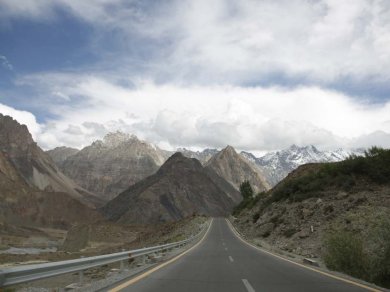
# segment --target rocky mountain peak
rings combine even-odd
[[[56,164],[56,165],[60,167],[65,160],[69,157],[79,152],[79,150],[74,148],[63,146],[59,147],[57,147],[51,150],[46,151],[47,154],[53,159]]]
[[[28,145],[35,144],[31,135],[28,130],[27,126],[19,124],[18,122],[11,117],[0,114],[0,146],[3,151],[8,151],[12,148],[27,149]]]
[[[139,141],[139,140],[136,135],[124,133],[120,131],[116,131],[118,132],[111,132],[105,135],[103,139],[103,145],[110,148],[114,148],[125,142],[130,141]]]
[[[169,157],[167,161],[172,160],[176,160],[185,159],[187,158],[183,155],[184,154],[180,152],[176,152],[171,156]]]
[[[289,148],[274,152],[270,152],[259,158],[254,157],[254,161],[258,167],[262,169],[266,175],[268,180],[272,185],[276,185],[280,181],[289,173],[301,165],[310,163],[323,162],[334,162],[346,159],[350,154],[362,154],[362,149],[350,150],[339,149],[334,151],[322,151],[311,145],[301,147],[296,145],[291,145]],[[245,152],[243,157],[249,157]]]
[[[117,132],[108,133],[102,140],[98,140],[80,150],[74,155],[68,156],[64,162],[59,165],[63,172],[84,188],[100,196],[105,199],[111,199],[126,189],[133,184],[156,172],[161,165],[165,162],[169,154],[150,143],[140,140],[134,135],[129,134],[117,131]]]
[[[231,185],[213,171],[209,169],[204,168],[197,159],[185,157],[182,153],[178,152],[170,157],[161,167],[156,173],[136,183],[108,203],[101,209],[108,219],[122,223],[153,223],[178,220],[193,214],[202,214],[212,216],[224,216],[230,212],[233,206],[240,202],[242,196]]]
[[[198,170],[202,169],[202,165],[201,164],[197,159],[193,158],[189,158],[185,156],[180,152],[176,152],[170,157],[168,159],[161,167],[158,172],[165,173],[165,172],[169,172],[173,170],[176,171],[182,171],[183,169],[187,169],[187,170],[191,169]]]
[[[248,180],[254,188],[256,192],[267,190],[269,186],[268,182],[266,181],[262,172],[256,165],[249,160],[238,154],[235,149],[231,146],[227,146],[208,161],[207,166],[215,171],[219,175],[229,182],[237,189],[243,181]]]
[[[72,197],[90,206],[95,206],[95,204],[102,204],[101,200],[81,188],[62,173],[57,167],[51,157],[40,148],[34,141],[26,126],[20,124],[15,120],[8,116],[0,115],[0,144],[1,150],[7,154],[6,157],[15,169],[23,182],[30,188],[46,192],[56,192],[67,193]]]
[[[221,152],[221,154],[230,155],[237,155],[237,153],[234,148],[235,147],[233,147],[229,145],[225,147]]]

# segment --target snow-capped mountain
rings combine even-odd
[[[297,168],[298,166],[309,163],[324,162],[335,162],[343,160],[353,154],[358,155],[363,155],[364,150],[360,149],[352,150],[339,149],[332,151],[321,151],[312,145],[303,147],[293,145],[286,149],[274,152],[271,152],[259,158],[248,152],[241,152],[241,155],[258,166],[258,167],[262,169],[269,183],[273,186],[275,185],[284,178],[293,170]]]

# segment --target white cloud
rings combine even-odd
[[[23,1],[3,0],[0,5],[1,14],[6,18],[24,16],[40,20],[55,18],[56,7],[64,8],[94,27],[99,35],[115,29],[124,47],[132,45],[135,39],[127,36],[137,35],[149,42],[157,41],[157,57],[151,57],[145,66],[153,78],[166,78],[181,82],[194,84],[260,82],[268,78],[281,75],[287,78],[302,78],[318,84],[337,82],[342,78],[351,78],[357,82],[367,79],[379,81],[388,81],[390,74],[390,2],[385,0],[328,0],[308,1],[304,0],[260,1],[245,0],[239,1],[219,0],[215,1],[197,0],[152,2],[145,5],[138,1],[104,0],[87,1],[71,0],[29,0]],[[124,60],[129,57],[127,53],[120,56],[116,54],[107,62],[117,62],[122,68],[132,69]]]
[[[383,131],[375,131],[375,132],[365,135],[363,135],[357,138],[352,140],[350,144],[355,147],[359,147],[368,148],[374,145],[379,145],[386,148],[390,148],[390,134]]]
[[[229,1],[216,1],[216,5],[210,5],[208,0],[184,2],[177,15],[182,38],[172,57],[174,62],[181,64],[185,63],[193,65],[183,68],[206,70],[205,78],[210,78],[214,75],[224,79],[235,80],[240,77],[244,80],[260,80],[272,72],[279,73],[289,76],[305,76],[309,79],[327,82],[333,82],[344,76],[350,76],[359,80],[368,76],[375,76],[387,80],[389,75],[390,55],[390,5],[388,1],[371,1],[361,0],[339,1],[330,0],[318,1],[240,1],[233,4]]]
[[[13,70],[13,66],[5,56],[1,55],[0,56],[0,63],[2,67],[12,71]]]
[[[221,86],[198,86],[182,87],[174,85],[158,85],[148,82],[141,82],[131,89],[92,75],[56,74],[52,73],[26,77],[21,81],[24,85],[30,83],[44,91],[52,92],[55,87],[73,100],[77,99],[79,103],[47,103],[47,110],[58,118],[48,122],[38,140],[44,148],[50,148],[63,144],[75,147],[82,147],[101,137],[109,131],[120,130],[136,134],[142,138],[161,145],[170,145],[170,148],[183,147],[224,147],[227,143],[240,149],[260,151],[279,149],[295,144],[302,145],[313,144],[319,147],[328,148],[343,146],[357,146],[359,136],[368,135],[376,131],[389,132],[390,102],[378,105],[359,102],[344,94],[316,87],[304,87],[293,89],[278,87],[267,88],[255,87],[251,88],[227,85]],[[372,141],[379,144],[381,139],[376,139]]]

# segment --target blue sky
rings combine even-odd
[[[45,149],[63,145],[81,148],[110,131],[119,130],[133,133],[165,148],[188,147],[192,148],[219,147],[230,144],[240,149],[260,152],[284,148],[292,144],[304,145],[313,144],[321,148],[352,147],[366,147],[374,144],[390,147],[390,3],[382,0],[251,1],[247,0],[186,1],[58,0],[26,0],[22,1],[2,0],[0,4],[0,112],[11,115],[27,125],[38,143]]]

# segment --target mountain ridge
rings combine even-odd
[[[78,151],[70,148],[56,148],[47,152],[54,160],[58,161],[57,165],[63,172],[85,188],[92,192],[97,193],[103,198],[111,199],[131,185],[156,172],[161,165],[176,152],[161,149],[155,145],[139,139],[135,135],[118,132],[109,132],[102,140],[98,140]],[[255,173],[259,173],[260,177],[251,181],[257,192],[275,185],[300,165],[307,163],[326,162],[333,162],[342,160],[353,154],[363,154],[362,149],[352,150],[338,149],[331,151],[320,151],[314,145],[303,146],[291,145],[289,148],[267,153],[263,156],[257,157],[250,152],[240,151],[240,155]],[[203,165],[207,166],[212,158],[223,150],[208,148],[201,151],[194,151],[184,148],[177,148],[184,156],[198,159]],[[234,181],[231,174],[225,173],[217,167],[217,171],[234,186],[238,188],[241,179],[245,179],[244,175],[238,181]],[[229,163],[225,163],[224,169],[228,167]],[[227,150],[235,148],[227,146]],[[105,167],[110,164],[114,167]],[[264,189],[261,184],[266,185]]]
[[[361,149],[349,150],[341,149],[341,148],[331,151],[320,151],[315,146],[311,145],[300,147],[296,145],[291,145],[289,148],[273,152],[270,152],[259,158],[248,152],[241,152],[240,154],[257,165],[261,169],[262,169],[267,179],[273,187],[284,178],[292,171],[301,165],[309,163],[330,162],[335,162],[343,160],[353,154],[357,155],[361,155],[365,152]]]
[[[20,124],[9,116],[0,115],[0,148],[7,156],[15,168],[28,185],[33,186],[43,191],[62,192],[67,193],[86,204],[92,207],[101,205],[103,201],[93,194],[83,189],[63,174],[56,165],[49,155],[42,150],[33,139],[26,126]]]
[[[61,228],[66,228],[77,222],[89,222],[102,219],[94,209],[99,201],[91,194],[84,191],[59,172],[54,163],[37,145],[32,138],[25,125],[21,125],[10,117],[1,115],[0,117],[0,224],[32,226],[43,226]]]
[[[254,165],[249,161],[237,153],[232,146],[229,145],[216,154],[206,163],[206,167],[214,170],[218,175],[222,177],[230,183],[237,189],[239,189],[241,183],[247,180],[250,182],[256,193],[264,191],[269,189],[270,187],[263,174],[259,168]]]
[[[214,182],[214,178],[210,174],[197,159],[185,157],[182,153],[177,152],[168,159],[160,168],[156,173],[136,183],[120,194],[108,203],[101,209],[103,213],[110,220],[121,223],[153,223],[177,220],[195,214],[214,216],[224,216],[229,214],[232,209],[241,199],[241,195],[231,186],[227,183],[226,187],[231,189],[231,194],[229,195],[223,191],[219,184]]]
[[[157,171],[169,154],[155,146],[139,139],[134,135],[130,135],[119,132],[107,134],[102,140],[98,140],[80,150],[74,155],[68,157],[60,166],[64,173],[74,180],[83,187],[97,194],[102,198],[106,200],[114,198],[118,194],[133,184]]]

